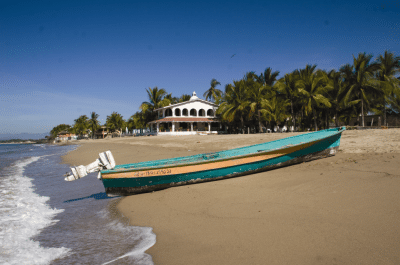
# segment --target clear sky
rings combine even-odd
[[[38,133],[49,132],[54,126],[63,123],[72,125],[75,119],[84,114],[88,116],[93,111],[99,114],[101,123],[115,110],[127,119],[137,111],[141,103],[147,100],[146,88],[157,86],[178,97],[195,91],[200,98],[209,87],[211,79],[215,78],[222,84],[218,88],[223,90],[225,85],[243,77],[246,72],[255,71],[258,75],[268,67],[281,72],[280,76],[309,64],[317,64],[318,69],[338,69],[341,65],[352,62],[352,56],[362,52],[371,53],[376,56],[388,50],[400,55],[400,5],[398,1],[226,1],[37,1],[0,0],[0,133],[18,133],[25,132]]]

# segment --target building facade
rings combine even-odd
[[[216,120],[216,112],[218,105],[208,101],[198,98],[194,91],[189,101],[174,104],[154,110],[157,114],[157,119],[149,123],[152,132],[156,133],[158,135],[176,135],[207,134],[215,134],[222,129],[220,122]]]
[[[55,142],[61,142],[73,140],[77,140],[78,138],[79,137],[75,134],[69,133],[69,132],[65,130],[63,131],[62,131],[58,133],[56,139],[55,137]]]

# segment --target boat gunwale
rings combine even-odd
[[[328,129],[325,131],[337,130],[337,132],[327,136],[307,142],[302,142],[298,144],[281,146],[280,148],[276,148],[271,150],[266,150],[265,152],[261,152],[257,151],[257,153],[253,152],[245,155],[233,156],[226,158],[207,160],[199,161],[195,161],[191,163],[173,164],[162,166],[147,167],[135,168],[121,168],[101,171],[101,174],[108,175],[124,173],[142,171],[163,169],[174,168],[197,165],[213,163],[245,158],[249,157],[253,157],[271,154],[275,152],[281,152],[285,150],[309,144],[312,145],[329,137],[331,137],[341,133],[347,129],[343,125],[343,127]],[[209,155],[214,154],[225,151],[239,150],[256,146],[264,144],[264,143],[258,144],[231,149],[210,153],[197,154],[198,156],[205,155]],[[284,139],[296,138],[301,135],[296,135],[289,137],[268,142],[264,142],[269,143],[280,141]],[[302,134],[304,135],[311,134],[316,132]],[[180,158],[185,158],[183,157],[177,157]]]

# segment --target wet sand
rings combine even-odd
[[[132,225],[153,227],[157,240],[156,244],[146,252],[152,255],[155,264],[399,264],[400,210],[400,129],[344,131],[339,151],[336,156],[242,177],[172,188],[156,192],[126,197],[119,202],[118,209],[129,218]],[[272,134],[160,137],[131,137],[102,140],[82,140],[78,149],[65,155],[64,161],[72,165],[86,164],[95,160],[101,151],[111,150],[118,164],[189,155],[222,150],[274,140],[294,135],[290,133]]]

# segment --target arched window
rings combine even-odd
[[[182,116],[188,116],[188,110],[186,108],[182,110]]]
[[[197,116],[197,112],[196,109],[191,109],[190,112],[190,116],[195,116],[196,117]]]
[[[158,113],[158,117],[161,118],[162,118],[163,113],[161,109]]]
[[[199,112],[199,116],[205,116],[205,110],[204,109],[200,109]]]
[[[171,116],[172,116],[172,110],[170,109],[166,109],[165,111],[165,115],[166,117]]]
[[[176,108],[175,111],[175,116],[181,116],[181,112],[179,108]]]
[[[207,116],[214,116],[214,111],[212,109],[208,109],[210,110],[207,110]]]

